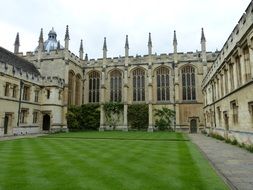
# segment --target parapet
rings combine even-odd
[[[55,76],[43,76],[42,79],[42,85],[45,86],[52,86],[63,87],[65,84],[65,80],[59,77]]]
[[[253,21],[253,1],[251,1],[247,8],[236,25],[226,41],[223,46],[217,58],[205,77],[203,81],[202,86],[206,86],[207,84],[215,74],[229,56],[233,49],[238,46],[239,41],[243,38],[248,31],[248,30],[252,28],[253,24],[252,19]]]
[[[0,62],[0,71],[1,75],[7,75],[16,77],[22,80],[27,81],[33,83],[35,83],[39,85],[41,82],[41,77],[40,75],[36,75],[32,73],[30,73],[26,71],[22,70],[22,68],[19,68],[12,65],[7,64]]]

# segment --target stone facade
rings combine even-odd
[[[67,130],[66,115],[68,106],[92,103],[99,103],[101,112],[100,121],[100,130],[109,129],[103,109],[103,104],[112,101],[122,102],[124,106],[124,111],[115,129],[127,130],[131,127],[127,121],[127,111],[129,105],[143,103],[148,104],[149,110],[149,131],[153,131],[155,123],[154,109],[165,106],[175,111],[176,115],[173,125],[176,129],[191,132],[197,132],[204,128],[216,131],[226,135],[232,135],[236,137],[240,134],[242,138],[251,139],[253,116],[252,79],[253,74],[252,57],[252,1],[230,36],[221,51],[211,52],[206,52],[206,41],[203,28],[201,32],[200,51],[183,53],[177,51],[177,40],[175,30],[172,44],[174,48],[173,53],[157,54],[152,53],[152,44],[151,33],[148,37],[147,55],[139,56],[129,56],[129,46],[128,36],[126,36],[124,57],[107,58],[107,46],[105,37],[103,47],[103,57],[98,59],[88,59],[87,53],[84,57],[83,43],[80,44],[79,57],[73,54],[69,49],[69,30],[67,25],[63,47],[57,39],[57,35],[53,28],[48,35],[48,39],[44,41],[42,29],[39,38],[39,42],[35,52],[19,53],[19,33],[17,36],[14,47],[14,55],[1,48],[1,52],[8,52],[8,59],[0,59],[0,135],[11,134],[35,133],[43,131]],[[21,65],[17,64],[19,59],[23,60]],[[27,65],[33,65],[32,71]],[[25,93],[28,93],[27,97],[23,97]],[[35,102],[35,95],[38,97]]]
[[[95,72],[98,74],[102,87],[99,91],[99,103],[103,103],[113,101],[112,92],[113,94],[112,80],[114,80],[112,75],[117,72],[121,82],[120,86],[121,98],[118,100],[124,103],[124,107],[123,120],[118,124],[118,128],[122,128],[125,129],[129,127],[127,121],[127,111],[128,105],[133,104],[144,103],[149,105],[149,130],[153,131],[154,123],[154,109],[160,108],[164,106],[176,111],[176,116],[175,127],[179,130],[183,130],[190,131],[190,126],[191,120],[196,120],[196,130],[203,128],[204,124],[202,111],[203,103],[203,97],[201,91],[201,83],[203,79],[204,72],[206,72],[208,65],[212,65],[218,54],[218,52],[205,52],[205,41],[202,41],[203,46],[202,51],[183,53],[178,53],[177,50],[176,37],[174,37],[174,53],[157,55],[152,53],[152,46],[151,37],[149,37],[148,50],[149,54],[142,56],[129,56],[128,53],[129,48],[128,39],[126,37],[125,52],[125,56],[121,57],[109,58],[106,57],[106,48],[104,48],[104,57],[100,59],[86,61],[84,67],[84,92],[88,92],[84,96],[84,104],[91,102],[89,95],[90,88],[89,84],[91,75]],[[189,70],[189,74],[191,69],[194,82],[193,87],[195,91],[194,97],[183,97],[183,86],[182,75],[183,70]],[[138,91],[136,87],[135,73],[139,73],[137,77],[144,78],[142,89],[144,91],[143,98],[138,99],[137,95]],[[157,84],[163,80],[158,75],[162,73],[168,73],[161,76],[168,76],[168,80],[166,82],[169,94],[164,94],[165,97],[161,97],[163,92],[161,85]],[[104,128],[108,128],[104,116],[103,109],[101,109],[101,131]]]
[[[242,143],[253,144],[253,21],[252,23],[253,17],[253,6],[252,2],[250,4],[222,48],[221,52],[205,77],[203,81],[202,86],[204,97],[204,112],[206,129],[210,132],[214,132],[231,139],[235,138]]]

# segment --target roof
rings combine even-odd
[[[36,67],[30,62],[24,59],[1,47],[0,48],[0,62],[5,63],[9,65],[13,66],[17,68],[22,69],[22,71],[30,73],[36,75],[40,75],[40,74]]]

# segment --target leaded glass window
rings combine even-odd
[[[133,71],[133,101],[145,101],[145,73],[143,69],[138,68]]]
[[[195,73],[195,69],[191,66],[184,66],[182,70],[182,96],[183,100],[187,100],[191,101],[192,100],[196,100],[196,94]]]
[[[110,100],[116,102],[120,102],[122,99],[122,76],[120,72],[121,71],[115,70],[111,72],[110,77]]]
[[[98,72],[96,71],[92,71],[89,75],[89,102],[93,103],[98,102],[99,102],[99,98],[100,86],[100,76]]]
[[[168,101],[170,98],[170,81],[169,76],[170,72],[168,68],[163,67],[159,67],[156,72],[157,80],[157,101]]]

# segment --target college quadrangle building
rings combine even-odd
[[[147,41],[147,55],[139,56],[129,56],[129,41],[126,35],[124,56],[111,58],[107,57],[107,49],[106,38],[104,38],[103,51],[103,58],[91,59],[84,53],[82,40],[80,44],[79,56],[74,55],[69,49],[70,36],[68,26],[67,26],[63,45],[57,39],[57,34],[52,28],[45,41],[42,28],[39,37],[39,42],[35,50],[24,54],[19,51],[19,34],[17,34],[14,46],[14,53],[0,47],[0,136],[7,135],[16,135],[49,131],[67,130],[66,114],[69,106],[96,103],[100,103],[100,130],[107,129],[103,104],[111,101],[124,103],[124,109],[121,119],[118,123],[117,130],[127,130],[132,126],[128,125],[127,114],[128,106],[132,104],[144,103],[148,105],[149,111],[149,122],[148,131],[154,131],[154,110],[165,106],[175,111],[176,115],[174,124],[177,130],[197,132],[205,128],[208,132],[212,131],[222,135],[237,138],[239,142],[253,143],[253,4],[252,0],[236,25],[220,51],[210,52],[206,51],[206,40],[203,29],[200,32],[200,43],[201,51],[182,53],[177,50],[177,39],[175,30],[172,44],[174,48],[174,52],[157,55],[152,52],[152,41],[150,32]]]

